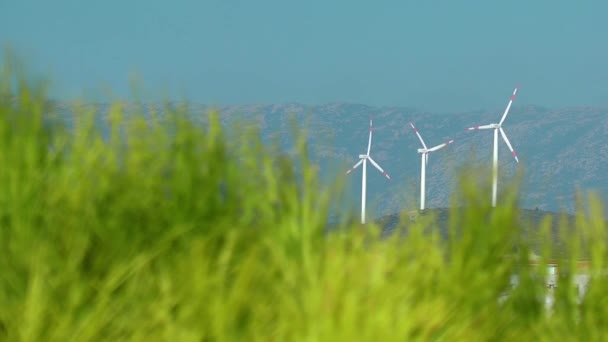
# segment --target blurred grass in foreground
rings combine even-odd
[[[54,109],[42,88],[27,82],[21,71],[7,62],[3,70],[0,98],[0,244],[0,339],[10,341],[249,341],[518,340],[597,340],[605,337],[608,324],[608,287],[604,282],[606,265],[605,224],[598,199],[584,201],[591,213],[578,216],[576,230],[563,224],[563,241],[568,247],[568,256],[559,260],[559,280],[551,310],[545,310],[545,267],[530,267],[528,245],[514,219],[518,211],[515,196],[505,195],[499,208],[486,207],[487,191],[479,188],[473,176],[462,177],[462,198],[454,199],[469,205],[453,212],[449,237],[443,240],[433,228],[432,217],[409,224],[407,237],[379,238],[378,226],[343,223],[328,235],[326,226],[329,204],[341,195],[340,185],[328,189],[320,184],[317,170],[307,159],[305,135],[298,137],[299,160],[293,160],[261,144],[256,130],[243,128],[230,134],[220,127],[218,113],[210,113],[205,129],[195,127],[182,110],[168,107],[162,120],[125,112],[121,103],[114,103],[109,115],[110,139],[104,139],[94,125],[93,113],[79,111],[70,130],[53,118]],[[572,283],[582,247],[590,254],[590,285],[581,303]],[[546,262],[552,247],[547,237],[540,263]],[[520,284],[512,290],[510,280],[515,273]],[[549,221],[536,228],[546,235]],[[345,215],[344,223],[356,216]]]

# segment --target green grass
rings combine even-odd
[[[514,222],[517,211],[516,188],[502,198],[502,206],[493,210],[483,203],[487,193],[470,174],[461,181],[461,196],[453,200],[470,205],[451,214],[450,239],[441,239],[430,216],[409,226],[407,238],[379,239],[378,226],[351,224],[357,217],[346,212],[336,230],[326,233],[328,206],[343,194],[338,180],[329,188],[320,184],[318,171],[308,161],[304,134],[298,137],[299,159],[294,160],[261,143],[256,130],[236,127],[227,132],[219,123],[219,113],[210,113],[204,129],[194,125],[185,109],[168,109],[160,116],[145,121],[140,113],[126,112],[120,102],[115,103],[107,119],[113,129],[108,140],[93,126],[92,113],[77,109],[71,132],[52,117],[57,116],[42,87],[28,81],[14,64],[6,62],[0,90],[0,238],[0,341],[248,341],[523,340],[598,340],[606,337],[608,324],[608,287],[604,282],[607,257],[602,206],[595,197],[580,204],[591,212],[578,217],[577,228],[563,226],[568,255],[559,260],[561,276],[552,311],[544,310],[544,268],[529,267],[527,242]],[[580,305],[571,282],[583,244],[590,252],[592,284]],[[520,275],[520,286],[510,291],[510,274]],[[549,237],[543,248],[545,261],[552,251]],[[537,228],[548,236],[549,221]],[[504,292],[510,293],[506,303],[498,303]]]

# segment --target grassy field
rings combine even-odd
[[[443,239],[432,229],[434,217],[427,215],[408,228],[408,235],[379,239],[377,226],[355,224],[357,213],[346,213],[337,227],[328,234],[326,226],[329,204],[343,194],[338,180],[329,188],[320,184],[318,171],[307,159],[305,134],[299,137],[297,161],[279,153],[271,146],[262,146],[255,129],[221,128],[217,113],[210,113],[205,129],[198,128],[185,116],[187,109],[167,109],[163,116],[146,120],[136,112],[126,112],[120,102],[114,103],[107,119],[112,129],[108,140],[93,126],[92,112],[78,111],[71,131],[54,118],[54,110],[42,86],[28,80],[15,64],[5,63],[0,85],[0,250],[0,341],[397,341],[420,340],[472,341],[495,340],[601,340],[608,333],[608,286],[603,281],[606,275],[606,229],[600,202],[594,196],[584,197],[575,227],[564,220],[562,238],[568,255],[559,260],[559,281],[552,310],[544,310],[546,262],[553,246],[549,237],[544,245],[539,267],[530,267],[528,243],[514,222],[518,208],[514,186],[497,209],[487,208],[487,186],[479,187],[474,173],[463,174],[458,203],[467,205],[450,216],[448,239]],[[576,288],[571,284],[583,246],[589,252],[591,284],[580,304]],[[549,236],[549,218],[536,227],[540,233]],[[511,275],[519,275],[520,283],[515,289],[510,286]],[[507,301],[498,301],[507,292]]]

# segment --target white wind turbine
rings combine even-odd
[[[445,147],[452,143],[455,140],[450,140],[446,142],[428,149],[420,134],[417,128],[410,122],[411,126],[418,137],[423,147],[418,149],[418,153],[421,153],[421,167],[420,200],[420,210],[425,210],[425,193],[426,171],[426,166],[428,163],[428,153],[436,151]]]
[[[390,180],[390,176],[372,159],[370,154],[371,150],[372,136],[372,120],[370,117],[369,138],[367,152],[368,153],[359,155],[359,161],[350,169],[345,173],[347,174],[351,173],[355,169],[361,165],[363,165],[362,174],[362,184],[361,207],[361,223],[365,224],[366,185],[366,166],[368,159],[371,164],[383,174],[386,178]]]
[[[498,131],[502,135],[503,139],[511,152],[516,162],[519,163],[519,161],[516,153],[508,139],[502,127],[502,123],[503,124],[507,116],[518,91],[518,87],[516,87],[513,92],[511,96],[507,106],[501,119],[499,123],[492,124],[467,128],[468,131],[474,130],[493,129],[494,131],[493,155],[492,186],[492,206],[496,207],[497,189],[498,163]]]

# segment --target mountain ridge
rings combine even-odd
[[[457,173],[466,166],[481,169],[491,167],[492,133],[487,131],[465,132],[465,128],[499,121],[504,108],[484,109],[446,113],[429,112],[412,107],[380,106],[343,102],[310,105],[297,103],[218,106],[175,101],[167,103],[170,107],[186,104],[195,123],[204,124],[206,120],[203,114],[214,109],[219,111],[222,122],[227,124],[240,118],[259,128],[262,138],[267,141],[278,137],[285,150],[290,151],[294,145],[290,122],[292,118],[306,130],[312,159],[326,175],[339,176],[357,161],[357,156],[366,149],[370,117],[374,118],[374,139],[371,156],[394,178],[390,184],[372,169],[368,173],[368,217],[385,215],[407,209],[417,208],[420,171],[419,142],[408,123],[413,121],[427,143],[433,145],[454,138],[454,144],[430,156],[427,171],[427,207],[446,207],[458,181]],[[608,185],[603,174],[608,167],[608,145],[603,142],[608,126],[608,107],[596,106],[576,106],[552,108],[539,105],[519,105],[515,102],[503,126],[522,163],[516,164],[502,140],[499,141],[499,172],[498,193],[504,192],[505,185],[514,180],[519,170],[523,170],[520,196],[522,207],[573,213],[576,207],[575,190],[595,190],[602,196],[608,195]],[[355,170],[347,182],[348,206],[355,210],[360,206],[360,170]],[[162,113],[165,104],[129,102],[133,106],[141,105],[144,116],[153,110]],[[108,110],[108,104],[95,104],[101,117]],[[63,114],[72,110],[64,102],[60,107]],[[487,171],[480,176],[490,178]],[[135,111],[133,107],[126,111]]]
[[[515,212],[515,225],[512,229],[517,229],[523,240],[527,242],[533,253],[537,255],[542,255],[544,243],[550,243],[552,248],[550,258],[556,258],[567,257],[569,252],[565,242],[567,237],[562,234],[569,231],[579,231],[577,215],[534,209],[517,208]],[[395,213],[380,217],[372,221],[381,228],[381,236],[385,238],[396,234],[407,235],[410,228],[417,223],[418,218],[432,217],[433,226],[428,227],[432,231],[437,232],[444,241],[448,241],[450,234],[450,221],[452,213],[463,215],[467,208],[434,208],[421,211],[413,210],[409,212]],[[547,217],[551,221],[548,230],[550,241],[546,240],[539,228]],[[581,258],[589,258],[589,252],[584,242]],[[608,227],[608,219],[604,219],[604,224]],[[486,213],[491,214],[491,210]]]

